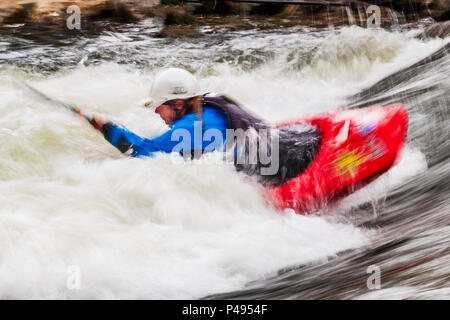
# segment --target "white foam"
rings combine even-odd
[[[195,298],[214,293],[242,288],[248,282],[266,276],[284,267],[332,257],[341,251],[364,245],[369,240],[366,233],[351,225],[333,223],[320,217],[296,215],[289,211],[279,212],[270,207],[263,198],[260,187],[228,166],[188,163],[173,165],[168,154],[146,159],[126,159],[87,125],[67,112],[44,103],[14,84],[17,70],[0,69],[0,122],[2,126],[0,133],[0,273],[2,277],[0,298]],[[208,90],[227,93],[267,119],[274,121],[332,109],[341,103],[347,94],[357,91],[362,81],[371,82],[389,72],[389,63],[414,59],[434,49],[415,40],[404,39],[402,35],[360,30],[354,36],[351,30],[328,40],[322,46],[337,46],[337,51],[347,49],[339,47],[339,42],[352,37],[358,40],[378,43],[399,41],[387,62],[363,58],[367,53],[358,53],[356,58],[366,62],[355,64],[370,73],[359,72],[357,77],[339,73],[344,68],[337,66],[331,79],[321,77],[322,68],[309,67],[300,72],[292,71],[276,59],[251,71],[241,70],[225,63],[211,63],[212,73],[202,77],[201,82]],[[34,80],[34,85],[59,99],[79,105],[89,111],[97,111],[123,124],[144,136],[158,135],[168,127],[154,114],[141,106],[154,73],[138,71],[132,67],[109,63],[93,66],[82,63],[77,68]],[[265,50],[286,40],[292,47],[319,43],[324,40],[298,35],[275,35],[259,38],[265,45],[251,44],[259,35],[233,39],[230,46]],[[408,157],[391,171],[393,184],[424,169],[419,154],[410,151]],[[81,273],[81,290],[69,290],[66,285],[68,279],[67,268],[72,265],[79,266]],[[275,53],[287,55],[289,50],[275,46]],[[180,51],[198,53],[186,44]],[[119,42],[107,36],[108,46]],[[361,193],[358,201],[367,201],[367,195]],[[170,48],[159,54],[171,55]]]

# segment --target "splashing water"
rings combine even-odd
[[[195,39],[157,39],[152,37],[152,26],[147,23],[128,26],[116,33],[106,32],[99,37],[68,40],[65,46],[44,45],[12,36],[3,37],[0,46],[0,210],[0,298],[194,298],[242,289],[250,282],[275,276],[279,270],[314,263],[332,263],[349,250],[361,250],[380,240],[378,230],[356,223],[348,215],[354,208],[389,196],[391,191],[428,170],[426,155],[411,139],[401,161],[380,179],[334,206],[323,216],[299,216],[288,210],[280,212],[268,206],[258,185],[229,166],[190,162],[174,165],[169,155],[160,154],[148,159],[126,159],[86,124],[64,111],[39,100],[20,86],[18,80],[26,80],[53,97],[76,104],[89,111],[97,111],[142,135],[152,137],[168,129],[160,118],[142,105],[147,98],[150,81],[160,67],[183,66],[196,73],[206,91],[227,93],[270,122],[331,110],[347,104],[347,97],[416,62],[445,45],[444,40],[420,41],[413,37],[414,31],[391,32],[350,27],[336,32],[270,32],[252,31],[211,34]],[[81,274],[80,290],[70,290],[67,286],[69,266],[77,266]],[[415,112],[411,121],[420,121],[422,114]],[[375,206],[369,210],[371,216],[380,214]],[[429,77],[414,81],[429,83]]]

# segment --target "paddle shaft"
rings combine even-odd
[[[55,105],[61,106],[69,110],[74,113],[75,113],[83,119],[87,120],[95,129],[99,130],[101,129],[94,116],[84,113],[80,108],[74,105],[57,100],[48,96],[32,86],[25,82],[23,82],[24,86],[37,95],[41,98]]]

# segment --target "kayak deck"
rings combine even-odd
[[[267,187],[267,196],[270,202],[280,209],[290,208],[300,213],[312,212],[362,187],[387,170],[396,162],[405,142],[408,125],[408,118],[407,111],[402,103],[383,106],[369,107],[360,109],[342,110],[331,112],[305,119],[300,119],[278,124],[276,128],[281,129],[298,125],[309,125],[315,127],[320,132],[321,140],[320,147],[306,169],[291,179],[278,185]]]

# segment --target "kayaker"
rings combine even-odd
[[[299,126],[275,130],[227,96],[201,92],[197,79],[188,71],[177,68],[168,68],[156,76],[150,91],[154,109],[171,129],[156,138],[144,138],[113,122],[104,120],[98,115],[94,116],[91,124],[102,133],[108,141],[122,152],[133,157],[151,156],[158,152],[170,153],[174,152],[181,153],[184,157],[199,158],[204,152],[217,150],[226,151],[227,161],[232,161],[238,171],[251,175],[257,174],[263,184],[280,184],[296,176],[307,167],[314,157],[320,142],[319,133],[313,127],[299,130]]]
[[[150,92],[155,113],[159,115],[171,129],[156,138],[143,138],[123,127],[110,121],[106,121],[99,115],[94,115],[95,127],[100,130],[108,141],[122,152],[135,157],[146,156],[151,156],[156,152],[163,152],[167,153],[176,152],[193,154],[196,150],[201,152],[219,150],[223,148],[227,135],[226,129],[240,129],[244,131],[250,128],[258,129],[267,127],[262,121],[251,115],[240,106],[229,98],[222,95],[202,94],[198,81],[191,73],[183,69],[175,68],[170,68],[163,71],[155,77]],[[190,139],[180,144],[180,137],[186,138],[186,134]],[[204,138],[206,132],[210,133]]]

